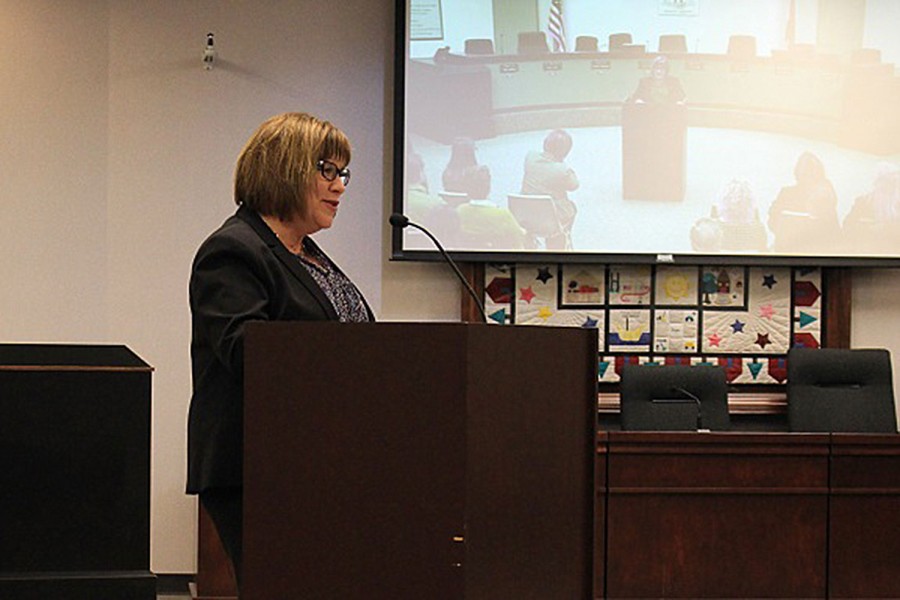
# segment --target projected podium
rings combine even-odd
[[[622,106],[622,134],[623,198],[628,199],[682,201],[685,195],[686,141],[687,123],[686,108],[683,104],[628,103]]]
[[[597,333],[593,330],[452,324],[261,323],[248,326],[245,350],[245,484],[243,600],[282,598],[428,600],[491,598],[592,598],[593,480]]]

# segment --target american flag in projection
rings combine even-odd
[[[796,5],[795,0],[790,0],[785,35],[786,41],[788,48],[793,46],[796,40]]]
[[[567,52],[565,30],[562,11],[562,0],[552,0],[550,7],[548,19],[548,27],[549,35],[552,41],[552,48],[554,52]]]

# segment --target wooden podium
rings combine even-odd
[[[0,598],[7,600],[59,599],[64,600],[93,600],[110,597],[119,600],[153,600],[156,596],[156,578],[150,571],[150,477],[151,367],[124,346],[41,344],[1,344],[0,349]]]
[[[243,600],[279,598],[395,600],[592,598],[593,522],[597,331],[580,329],[447,324],[258,323],[248,326],[245,345],[245,479]]]

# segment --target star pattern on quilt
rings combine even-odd
[[[536,279],[540,280],[542,283],[546,284],[549,280],[553,278],[553,276],[550,272],[549,267],[542,267],[538,269],[538,273]]]
[[[804,279],[802,269],[759,267],[708,268],[713,271],[706,298],[692,276],[706,275],[705,269],[693,268],[684,273],[664,269],[650,273],[638,269],[534,264],[518,269],[497,267],[485,273],[488,322],[492,323],[566,326],[600,330],[598,352],[629,353],[628,361],[664,361],[672,365],[684,360],[726,365],[730,383],[784,383],[785,373],[772,363],[793,346],[818,347],[823,326],[820,276],[816,268]],[[620,357],[601,357],[597,366],[601,381],[618,382]],[[686,280],[692,290],[685,303],[679,300],[684,294],[679,291]],[[632,309],[625,305],[648,304],[648,308]],[[659,288],[674,280],[674,289]]]

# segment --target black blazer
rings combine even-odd
[[[252,321],[339,320],[336,311],[324,293],[295,256],[288,251],[265,223],[254,211],[242,207],[202,243],[193,262],[189,288],[192,328],[191,352],[193,391],[188,420],[188,493],[198,493],[209,488],[242,486],[243,418],[243,335],[245,323]],[[369,318],[374,320],[371,309],[366,305]]]

